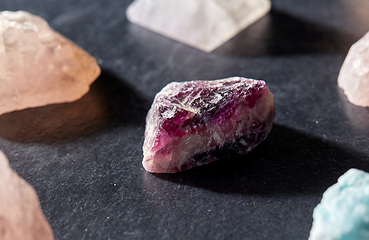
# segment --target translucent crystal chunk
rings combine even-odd
[[[56,103],[75,101],[88,92],[90,84],[100,75],[100,69],[95,59],[82,49],[72,42],[50,28],[47,22],[39,17],[23,11],[13,12],[0,12],[0,114],[16,110]]]
[[[20,177],[10,168],[6,157],[0,150],[0,240],[52,240],[54,239],[52,230],[44,215],[40,206],[37,194],[33,188],[24,180]]]
[[[230,155],[240,155],[249,152],[265,138],[271,129],[275,115],[273,97],[264,81],[255,80],[237,77],[213,81],[205,81],[175,82],[169,84],[157,94],[146,119],[145,139],[143,148],[144,152],[143,165],[148,172],[166,173],[177,172],[217,160]]]
[[[204,51],[209,52],[220,46],[241,31],[262,17],[270,11],[271,5],[270,0],[187,0],[183,1],[173,0],[135,0],[127,10],[127,18],[132,22],[158,33]]]

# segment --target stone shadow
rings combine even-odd
[[[39,142],[46,143],[72,141],[79,138],[88,136],[107,128],[119,126],[124,124],[128,125],[145,124],[145,117],[150,105],[123,80],[106,70],[103,70],[101,76],[92,84],[89,92],[79,100],[69,103],[56,104],[7,113],[0,116],[0,137],[17,142]]]
[[[215,54],[238,57],[277,56],[284,55],[313,54],[346,53],[352,44],[357,41],[360,36],[354,36],[314,23],[306,21],[277,10],[272,9],[271,12],[224,44],[214,51]]]
[[[352,103],[348,101],[347,97],[342,89],[337,86],[337,90],[338,92],[339,98],[343,107],[343,109],[350,123],[354,128],[355,129],[361,132],[368,133],[369,133],[369,107],[365,107],[357,106]]]
[[[152,177],[147,176],[145,181],[151,181],[152,186],[159,184],[159,179],[206,189],[222,193],[255,194],[268,196],[277,194],[292,195],[298,193],[311,194],[324,192],[327,188],[336,182],[338,178],[350,168],[356,168],[369,171],[369,158],[361,154],[349,150],[316,137],[310,136],[295,130],[279,125],[275,124],[268,138],[252,151],[246,155],[233,159],[226,159],[176,174],[152,174]]]

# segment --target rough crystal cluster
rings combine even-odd
[[[168,37],[184,43],[207,52],[210,52],[262,17],[270,11],[271,5],[270,0],[187,0],[183,1],[173,0],[135,0],[127,10],[127,18],[132,22]]]
[[[344,91],[349,101],[356,105],[365,107],[369,106],[369,31],[364,37],[357,42],[351,47],[347,56],[343,64],[339,74],[338,80],[338,84]]]
[[[144,152],[143,166],[147,171],[157,173],[173,173],[208,163],[227,156],[240,155],[247,153],[266,138],[271,129],[275,115],[273,97],[264,81],[253,80],[240,77],[233,77],[227,79],[212,81],[204,81],[174,82],[167,85],[157,94],[147,115],[145,137],[143,148]]]
[[[13,12],[6,11],[0,13],[0,99],[0,114],[12,111],[55,103],[75,101],[88,92],[90,84],[100,75],[100,69],[95,59],[82,49],[72,42],[50,28],[47,22],[39,17],[23,11]]]
[[[40,206],[38,197],[35,191],[26,181],[21,178],[10,168],[6,157],[0,150],[0,240],[54,240],[52,230],[44,215]]]
[[[330,187],[323,195],[322,201],[315,209],[313,215],[314,221],[309,240],[365,240],[369,239],[369,174],[363,171],[355,169],[351,169],[338,179],[338,183]]]

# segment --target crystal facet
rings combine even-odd
[[[6,157],[0,150],[0,240],[52,240],[54,239],[52,230],[44,215],[40,206],[37,194],[33,188],[24,180],[20,177],[10,168]]]
[[[369,174],[363,171],[355,169],[351,169],[338,179],[338,182],[326,190],[320,203],[314,210],[313,216],[314,220],[309,240],[364,240],[369,239]]]
[[[349,101],[356,105],[365,107],[369,106],[369,32],[351,47],[347,56],[343,64],[339,74],[338,80],[338,84],[344,91]]]
[[[143,147],[144,155],[143,166],[148,172],[163,173],[172,173],[209,163],[223,157],[244,154],[250,151],[263,140],[264,140],[271,129],[275,115],[273,97],[264,81],[253,80],[240,77],[233,77],[227,79],[208,81],[173,82],[164,87],[156,96],[146,119],[145,141]]]
[[[168,37],[184,43],[207,52],[210,52],[262,17],[270,11],[271,5],[270,0],[187,0],[183,1],[173,0],[135,0],[127,10],[127,18],[132,22]]]
[[[56,103],[75,101],[88,92],[90,84],[99,76],[101,71],[94,58],[72,42],[50,28],[47,22],[39,17],[23,11],[13,12],[6,11],[0,13],[0,99],[0,114],[16,110]]]

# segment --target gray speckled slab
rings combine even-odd
[[[14,112],[0,116],[0,148],[8,156],[11,166],[36,189],[46,216],[53,228],[56,239],[288,239],[308,239],[312,221],[312,213],[326,188],[336,182],[337,178],[349,168],[354,167],[369,171],[369,109],[355,106],[349,103],[336,83],[339,70],[350,46],[369,30],[369,5],[366,0],[311,0],[307,1],[285,0],[273,0],[273,11],[209,55],[131,24],[126,20],[125,10],[131,1],[75,0],[22,0],[10,1],[0,0],[0,10],[25,10],[44,17],[52,27],[81,46],[102,62],[103,75],[92,85],[90,92],[79,101]],[[181,173],[171,175],[146,173],[141,164],[145,116],[156,93],[169,82],[199,79],[218,79],[230,76],[242,76],[265,80],[275,97],[277,115],[271,135],[251,153],[237,159],[228,159]]]

